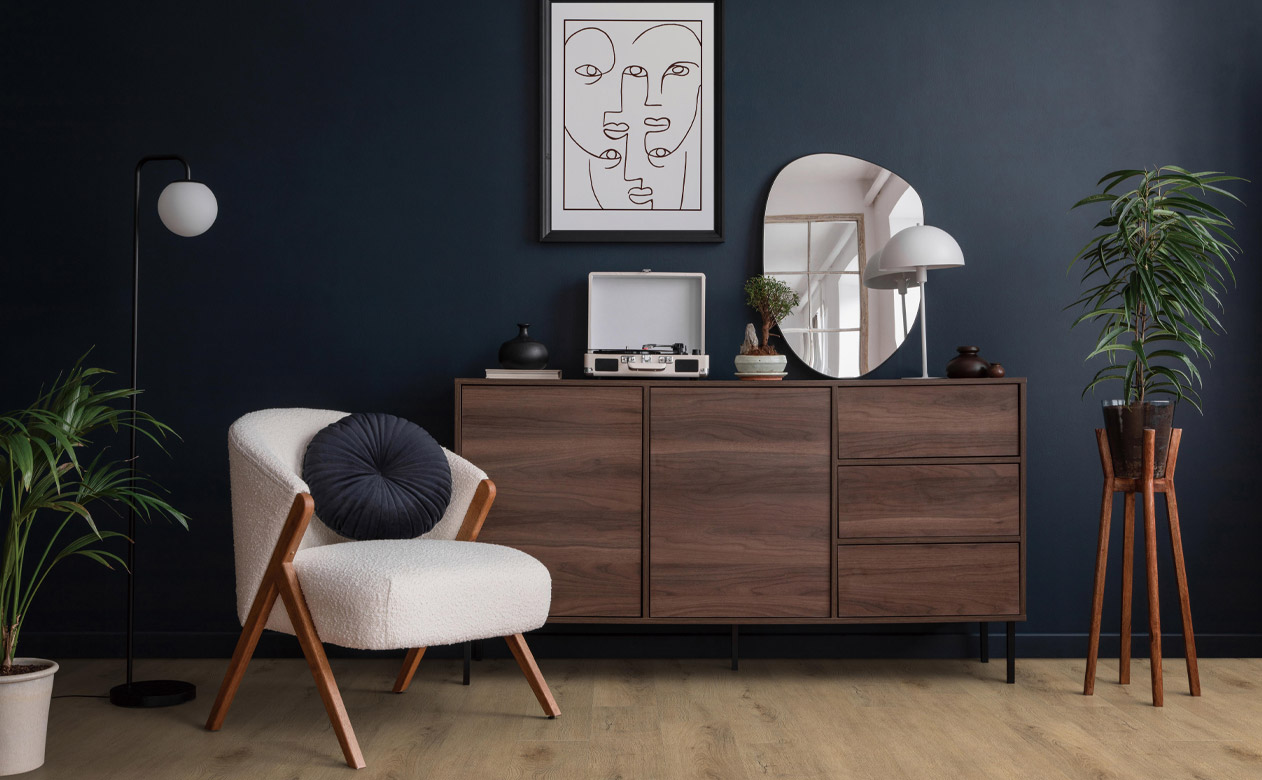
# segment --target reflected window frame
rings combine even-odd
[[[807,295],[800,305],[805,307],[805,322],[811,323],[818,309],[811,301],[812,277],[826,277],[831,282],[842,276],[854,276],[858,278],[859,324],[858,328],[789,328],[781,327],[781,333],[804,333],[809,355],[800,355],[809,366],[822,373],[836,375],[839,367],[831,365],[833,356],[824,355],[822,360],[815,353],[817,340],[822,344],[827,342],[823,335],[829,333],[859,333],[859,377],[870,371],[868,364],[868,309],[867,292],[862,282],[867,261],[866,244],[866,228],[863,213],[765,215],[764,226],[771,224],[807,224],[806,252],[801,269],[764,271],[773,277],[805,275]],[[812,226],[817,223],[838,223],[849,222],[856,224],[858,264],[856,271],[810,271],[812,243]]]

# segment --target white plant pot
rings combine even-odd
[[[19,675],[0,675],[0,776],[19,774],[36,769],[44,764],[48,716],[53,687],[54,675],[60,667],[55,662],[32,658],[15,658],[15,664],[32,665],[48,664],[47,668]]]
[[[783,355],[737,355],[734,359],[737,372],[743,374],[776,374],[783,373],[787,364],[787,357]]]

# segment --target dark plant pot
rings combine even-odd
[[[518,323],[519,331],[518,336],[503,343],[497,355],[502,368],[509,369],[542,369],[546,367],[549,356],[548,350],[544,344],[532,338],[528,333],[529,324]]]
[[[1138,478],[1143,477],[1143,432],[1145,428],[1152,428],[1156,431],[1154,468],[1154,478],[1164,478],[1166,461],[1172,430],[1174,403],[1168,400],[1149,401],[1128,406],[1121,400],[1107,400],[1102,403],[1106,433],[1112,458],[1115,477]]]
[[[958,355],[946,364],[946,377],[951,378],[982,378],[987,377],[990,366],[989,362],[979,356],[979,348],[975,346],[959,346],[957,349]]]

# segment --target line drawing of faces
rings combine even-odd
[[[686,22],[604,20],[583,22],[567,19],[564,53],[564,209],[627,209],[700,210],[702,44],[698,33]]]

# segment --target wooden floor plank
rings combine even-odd
[[[1169,663],[1165,707],[1153,708],[1145,674],[1127,687],[1116,684],[1116,661],[1101,660],[1095,696],[1081,695],[1082,660],[1022,660],[1016,686],[1004,685],[1002,665],[963,660],[747,660],[733,673],[724,660],[541,660],[542,667],[564,715],[546,720],[512,659],[477,663],[472,686],[462,686],[459,661],[425,660],[407,694],[390,694],[396,659],[338,660],[332,662],[369,767],[356,773],[346,767],[303,660],[259,659],[252,664],[222,732],[201,729],[226,660],[148,660],[140,662],[142,675],[191,680],[207,695],[188,705],[158,710],[119,710],[103,699],[65,698],[52,702],[46,766],[25,777],[98,779],[156,777],[174,780],[439,777],[652,780],[788,778],[842,780],[943,777],[1120,780],[1177,777],[1241,780],[1262,777],[1262,663],[1256,659],[1202,659],[1203,698],[1187,696],[1182,667]],[[120,661],[63,661],[55,694],[104,694],[123,671]]]
[[[631,780],[635,778],[666,778],[667,774],[661,730],[655,706],[643,707],[593,707],[588,773],[574,776],[599,780]]]

